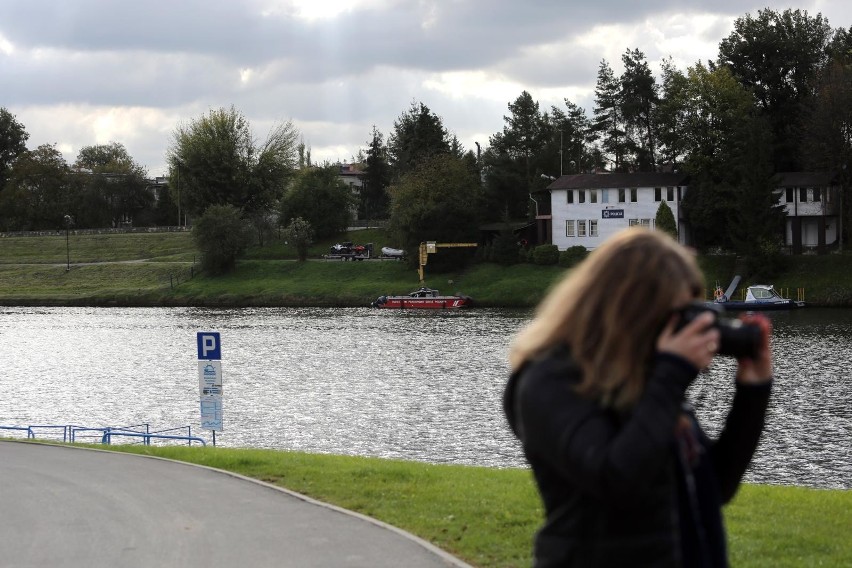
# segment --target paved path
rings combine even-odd
[[[134,455],[19,442],[0,442],[0,567],[188,567],[299,567],[429,568],[466,567],[464,563],[399,530],[355,514],[314,502],[274,487],[206,468]]]

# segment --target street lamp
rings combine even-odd
[[[73,219],[70,215],[66,214],[64,217],[64,223],[66,234],[66,258],[67,256],[66,272],[70,271],[70,252],[69,233],[70,229],[73,225]]]

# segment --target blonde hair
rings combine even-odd
[[[671,315],[674,303],[686,290],[692,298],[700,296],[705,282],[693,254],[662,232],[640,228],[630,228],[618,233],[606,241],[557,285],[539,305],[534,320],[514,339],[508,360],[514,372],[526,362],[556,345],[566,344],[584,374],[577,390],[609,406],[621,409],[631,406],[641,394],[654,352],[657,335]]]

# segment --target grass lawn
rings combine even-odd
[[[335,242],[373,243],[377,255],[382,246],[394,246],[383,229],[365,229],[319,241],[310,248],[309,262],[297,263],[295,249],[277,239],[249,249],[233,274],[215,278],[198,275],[198,255],[189,232],[92,235],[72,235],[70,239],[71,272],[65,272],[66,252],[64,235],[0,238],[0,302],[13,303],[126,305],[319,306],[366,306],[381,294],[406,294],[420,285],[415,266],[399,261],[344,262],[320,259]],[[426,266],[426,285],[446,293],[464,293],[484,307],[534,307],[566,270],[560,267],[523,264],[506,267],[488,263],[473,264],[460,271],[438,274],[433,263]],[[824,256],[790,256],[787,270],[768,281],[762,278],[741,283],[770,283],[795,298],[797,289],[803,287],[806,301],[822,305],[852,306],[852,254],[835,254]],[[726,288],[736,270],[736,258],[730,256],[700,256],[698,260],[706,278],[708,300],[717,284]]]
[[[192,261],[197,253],[189,232],[156,233],[124,233],[95,235],[85,234],[69,236],[67,250],[64,232],[53,236],[21,237],[0,237],[0,264],[27,264],[31,263],[66,264],[69,254],[71,264],[82,263],[146,260],[169,261]]]
[[[246,475],[385,521],[419,536],[476,566],[484,568],[525,567],[530,565],[532,538],[541,521],[542,509],[529,470],[425,464],[405,461],[266,450],[213,448],[113,446],[109,449],[161,456],[201,464]],[[852,521],[852,491],[815,490],[793,487],[744,485],[733,503],[725,509],[732,567],[763,568],[815,566],[852,566],[852,539],[848,538]]]

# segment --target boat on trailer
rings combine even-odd
[[[805,302],[782,297],[775,289],[773,285],[760,285],[748,286],[746,293],[745,300],[739,301],[728,299],[728,293],[721,293],[721,288],[717,289],[713,303],[722,307],[726,310],[735,311],[735,310],[746,311],[781,310],[797,309],[805,306]]]
[[[372,307],[391,309],[456,309],[468,307],[472,304],[472,298],[459,294],[449,296],[440,294],[438,290],[422,287],[404,296],[381,296],[372,303]]]

